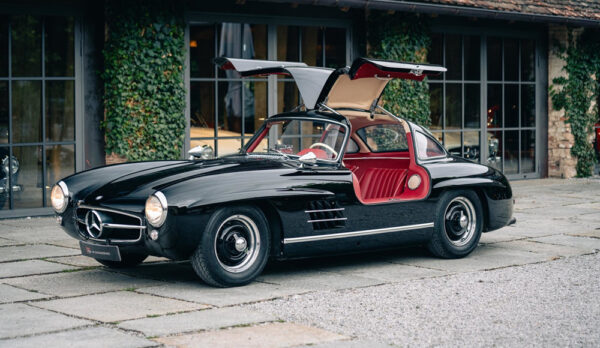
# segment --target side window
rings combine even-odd
[[[356,153],[359,151],[359,148],[355,141],[351,138],[349,138],[345,153],[349,154]]]
[[[395,152],[408,151],[408,145],[405,131],[403,126],[399,124],[381,124],[377,125],[369,126],[359,129],[356,133],[369,148],[371,152]]]
[[[427,159],[436,157],[445,156],[446,154],[443,148],[431,138],[422,133],[418,132],[414,132],[416,139],[417,154],[419,159]]]

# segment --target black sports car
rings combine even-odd
[[[218,58],[215,62],[223,69],[234,69],[243,76],[275,74],[287,74],[295,79],[307,110],[280,114],[269,118],[239,153],[215,159],[207,159],[211,149],[205,147],[191,152],[198,158],[189,160],[128,163],[93,169],[64,178],[53,187],[51,199],[60,224],[71,236],[80,239],[82,253],[110,267],[133,266],[152,254],[178,260],[190,259],[197,274],[207,283],[216,286],[235,286],[249,283],[260,274],[269,258],[281,259],[390,247],[407,243],[425,244],[435,256],[450,258],[464,257],[477,246],[481,233],[498,229],[512,222],[513,198],[508,180],[498,170],[449,155],[426,129],[391,114],[378,105],[380,95],[391,78],[419,79],[447,70],[439,66],[393,62],[359,58],[349,67],[334,69],[311,67],[298,63]]]

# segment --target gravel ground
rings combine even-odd
[[[362,339],[368,339],[400,346],[600,346],[600,253],[530,265],[417,280],[379,286],[339,291],[317,292],[248,306],[253,309],[277,315],[282,319],[306,324]]]

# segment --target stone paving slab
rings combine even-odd
[[[457,259],[441,259],[430,256],[418,256],[408,257],[394,261],[403,264],[424,267],[448,271],[453,273],[479,271],[518,265],[522,265],[544,261],[549,261],[551,258],[546,255],[524,251],[501,248],[485,245],[479,245],[468,257]]]
[[[69,256],[60,257],[46,258],[47,261],[68,265],[80,267],[101,267],[102,265],[94,259],[90,257],[79,255]]]
[[[132,277],[117,273],[110,272],[102,270],[92,270],[88,271],[78,271],[47,275],[33,276],[22,278],[15,278],[3,280],[5,283],[14,285],[23,288],[62,297],[74,296],[129,289],[136,289],[142,287],[156,286],[164,283],[157,281]]]
[[[306,292],[305,289],[283,286],[275,284],[269,284],[258,282],[254,282],[243,287],[221,288],[216,288],[203,284],[200,280],[190,283],[177,283],[145,288],[137,290],[137,292],[150,294],[204,304],[208,304],[219,307],[235,305],[260,301],[283,297],[295,294]]]
[[[122,322],[118,326],[125,329],[141,332],[146,336],[162,336],[204,330],[211,330],[235,326],[263,323],[277,320],[276,317],[247,309],[230,307],[226,308],[208,309],[205,310],[150,318],[146,318]]]
[[[349,277],[342,274],[330,272],[324,272],[317,269],[305,270],[294,272],[267,274],[260,276],[257,280],[263,282],[299,289],[310,290],[335,290],[376,285],[383,283],[383,281],[371,278],[367,278],[358,276]]]
[[[531,239],[534,241],[551,244],[567,246],[579,248],[584,252],[592,252],[596,250],[600,250],[600,240],[595,238],[582,237],[578,237],[566,235],[558,235],[554,236],[551,236]]]
[[[67,270],[77,269],[75,267],[39,260],[26,260],[28,261],[8,262],[0,264],[0,278],[34,275],[39,274],[55,273]]]
[[[23,243],[7,239],[3,238],[0,238],[0,247],[7,246],[11,246],[23,244]]]
[[[196,274],[189,262],[160,262],[158,263],[151,263],[140,265],[136,267],[114,270],[120,273],[126,274],[138,277],[164,281],[171,282],[182,282],[201,283],[200,279]]]
[[[0,251],[0,262],[14,261],[32,259],[36,259],[57,256],[64,256],[81,254],[79,250],[49,245],[39,244],[34,245],[12,246],[1,247]]]
[[[480,244],[491,244],[501,242],[505,242],[528,238],[520,234],[518,230],[514,230],[509,227],[506,227],[501,230],[494,231],[487,233],[483,233],[480,240]]]
[[[367,278],[375,279],[381,282],[396,282],[427,277],[433,277],[448,274],[448,272],[439,270],[387,262],[380,262],[376,263],[368,263],[364,265],[356,264],[324,268],[323,270],[330,272],[336,272],[352,277],[357,276]]]
[[[39,302],[32,304],[38,307],[84,318],[105,322],[114,322],[142,318],[149,316],[160,315],[203,309],[209,307],[199,304],[158,297],[145,294],[141,294],[130,291],[115,292]]]
[[[73,348],[100,348],[109,347],[132,348],[155,346],[155,342],[125,333],[118,330],[104,327],[90,327],[78,329],[27,337],[11,339],[4,341],[0,341],[0,347],[4,346],[14,348],[38,347],[51,348],[55,347],[60,348],[66,347]]]
[[[188,347],[237,348],[263,348],[270,347],[274,348],[285,347],[291,347],[301,345],[309,345],[319,343],[345,339],[346,337],[320,329],[291,323],[272,323],[251,327],[244,327],[186,335],[158,338],[154,340],[167,346]]]
[[[514,241],[496,243],[492,246],[514,250],[519,250],[542,254],[546,255],[551,258],[556,257],[560,257],[580,255],[585,254],[587,250],[582,250],[581,248],[537,242],[530,240],[520,240]]]
[[[42,227],[35,229],[20,227],[7,227],[7,230],[0,231],[0,237],[21,243],[34,244],[51,244],[70,248],[79,249],[79,241],[71,237],[64,231],[54,223],[49,227]]]
[[[21,289],[5,284],[0,284],[0,304],[5,303],[24,301],[35,300],[39,299],[53,297],[50,295],[42,294]]]
[[[0,338],[7,338],[68,329],[93,324],[86,320],[74,318],[60,314],[22,304],[5,304],[0,306]]]
[[[586,237],[600,239],[600,228],[594,230],[586,232],[580,232],[568,233],[567,235],[571,236],[582,237]]]

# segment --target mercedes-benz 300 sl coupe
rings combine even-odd
[[[190,259],[195,271],[206,283],[216,286],[237,286],[249,283],[260,274],[268,260],[344,253],[377,248],[388,248],[408,243],[424,244],[435,256],[446,258],[464,257],[474,250],[483,232],[495,230],[512,223],[513,199],[511,188],[505,176],[495,169],[450,155],[426,129],[393,115],[379,106],[380,95],[391,78],[421,80],[426,76],[445,72],[445,68],[432,65],[402,63],[359,58],[351,66],[338,69],[308,67],[303,63],[217,58],[219,68],[234,70],[242,76],[284,74],[294,78],[303,101],[302,110],[271,116],[239,153],[207,160],[208,148],[192,151],[197,159],[128,163],[107,166],[78,173],[63,179],[52,188],[51,200],[61,226],[73,237],[79,239],[82,253],[109,267],[134,266],[151,254],[177,260]]]

